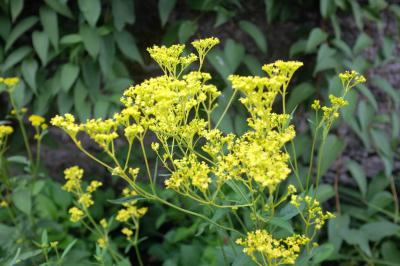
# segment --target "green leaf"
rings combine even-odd
[[[289,53],[290,57],[293,57],[297,55],[301,54],[306,51],[307,40],[302,39],[297,41],[291,45]]]
[[[336,6],[335,1],[331,0],[320,0],[320,12],[323,18],[329,18],[333,13],[334,15],[335,9],[336,11]]]
[[[381,191],[377,193],[373,196],[373,197],[367,204],[369,208],[368,209],[368,214],[371,215],[384,208],[391,204],[393,199],[391,194],[389,192],[385,191]]]
[[[82,37],[78,34],[70,34],[63,36],[60,40],[60,44],[67,45],[74,44],[82,42]]]
[[[184,21],[180,24],[178,32],[179,41],[182,43],[183,43],[187,42],[192,35],[197,31],[198,27],[197,23],[194,21],[187,20],[185,21]]]
[[[116,32],[115,34],[115,38],[117,45],[117,46],[122,53],[124,55],[128,58],[141,64],[142,65],[144,64],[143,59],[138,48],[136,44],[136,42],[132,35],[128,32],[127,31],[123,31],[121,32]]]
[[[74,88],[74,106],[78,114],[80,121],[86,121],[90,116],[90,105],[86,99],[88,94],[88,90],[81,81],[82,80],[78,80],[75,85]]]
[[[378,222],[371,222],[363,225],[360,229],[366,236],[370,241],[378,242],[382,240],[383,238],[391,236],[394,236],[400,233],[400,226],[391,222],[387,221],[380,221]]]
[[[327,40],[328,34],[321,29],[319,28],[315,28],[310,32],[306,45],[306,52],[309,53],[313,52],[320,44]]]
[[[363,22],[362,13],[361,13],[363,9],[360,6],[358,2],[359,1],[350,1],[350,3],[352,10],[355,21],[358,28],[358,29],[362,31],[363,27]]]
[[[372,84],[377,87],[383,91],[388,95],[389,95],[394,102],[397,108],[400,106],[400,97],[398,93],[388,81],[379,76],[373,76],[371,80]]]
[[[312,251],[313,255],[313,263],[318,264],[326,260],[332,256],[334,254],[335,250],[335,246],[331,243],[326,243],[319,246]]]
[[[398,259],[400,258],[400,251],[394,241],[385,241],[381,246],[381,252],[384,260],[388,262],[391,262],[395,264],[398,263]]]
[[[170,15],[176,4],[176,0],[159,0],[158,3],[158,8],[161,24],[164,27],[167,22]]]
[[[23,61],[21,68],[22,75],[23,77],[30,87],[35,94],[37,93],[36,79],[36,75],[38,68],[38,63],[33,59],[28,59]]]
[[[391,148],[390,139],[387,135],[385,131],[382,129],[374,128],[370,131],[372,139],[378,151],[379,151],[384,155],[389,158],[391,158],[393,156],[393,152]]]
[[[63,252],[60,258],[63,259],[69,252],[75,244],[77,241],[77,239],[75,239],[71,242],[70,242]]]
[[[372,256],[368,241],[367,237],[363,232],[359,230],[349,229],[343,235],[344,239],[347,243],[351,245],[355,245],[359,246],[361,250],[365,252],[367,255],[368,256]]]
[[[94,116],[97,118],[106,118],[110,103],[109,99],[108,99],[104,97],[100,97],[96,102],[94,106]]]
[[[245,47],[240,43],[236,42],[231,39],[228,39],[225,44],[224,49],[224,53],[225,59],[230,69],[230,73],[234,73],[237,69],[243,60],[245,55]],[[227,75],[226,77],[223,78],[227,78]]]
[[[239,24],[240,28],[252,37],[252,38],[263,53],[266,53],[267,51],[267,45],[266,38],[262,31],[254,24],[250,22],[243,20],[239,22]]]
[[[12,21],[14,22],[23,9],[24,4],[24,0],[12,0],[11,2],[10,0],[10,5]]]
[[[112,12],[114,23],[115,28],[119,31],[120,31],[124,28],[125,24],[133,24],[135,21],[135,15],[134,4],[133,0],[112,0]]]
[[[49,6],[53,9],[58,13],[71,19],[74,19],[74,17],[71,11],[67,5],[66,2],[68,1],[52,0],[44,0],[48,6]]]
[[[378,111],[378,105],[374,95],[371,92],[368,88],[368,87],[362,84],[361,84],[357,86],[357,88],[368,100],[372,105],[374,107],[375,111]]]
[[[5,51],[8,51],[12,46],[15,41],[23,34],[38,22],[38,18],[34,16],[30,16],[30,17],[24,19],[15,26],[12,30],[7,38],[5,46]]]
[[[289,113],[293,111],[296,106],[300,104],[307,99],[315,92],[315,88],[312,84],[307,82],[303,82],[295,87],[292,91],[289,96],[289,99],[286,106]]]
[[[350,222],[350,217],[347,213],[343,215],[339,215],[334,218],[329,220],[328,225],[328,237],[329,243],[331,243],[335,246],[335,250],[338,251],[340,250],[343,240],[343,234],[348,230]]]
[[[316,196],[317,200],[321,203],[322,203],[333,197],[335,194],[334,190],[332,186],[333,185],[325,184],[320,184],[317,191]]]
[[[11,68],[22,60],[29,54],[33,51],[32,50],[30,47],[26,46],[22,46],[13,51],[5,60],[3,65],[2,66],[2,72],[6,72],[7,70]]]
[[[212,50],[208,54],[207,58],[210,63],[223,79],[228,83],[227,78],[232,72],[230,71],[230,67],[227,62],[225,58],[224,54],[220,49],[216,48]]]
[[[215,10],[215,11],[217,14],[216,19],[214,24],[214,28],[216,28],[222,25],[235,16],[235,12],[233,11],[228,10],[221,6],[217,6]]]
[[[35,31],[32,35],[32,40],[33,46],[37,54],[40,59],[43,66],[45,66],[47,64],[48,54],[49,43],[49,39],[46,33],[45,32],[41,32]]]
[[[321,176],[323,176],[331,166],[338,157],[343,151],[346,145],[345,142],[334,135],[328,135],[323,152],[323,159],[321,163]]]
[[[76,65],[72,63],[67,63],[63,65],[61,69],[61,88],[65,91],[63,92],[68,92],[69,90],[76,80],[79,74],[79,67]]]
[[[109,202],[114,204],[121,205],[125,203],[128,203],[134,201],[142,200],[146,200],[147,199],[143,197],[138,195],[133,195],[135,196],[129,196],[116,199],[112,200],[106,200]]]
[[[81,36],[86,50],[90,55],[94,60],[97,56],[99,52],[101,39],[96,30],[96,29],[87,25],[82,25],[79,32]]]
[[[101,4],[100,0],[78,0],[78,5],[81,12],[82,12],[85,19],[89,24],[90,25],[94,27],[96,24],[100,16],[101,12]]]
[[[317,60],[315,68],[313,73],[314,77],[318,72],[324,71],[330,69],[336,69],[340,67],[341,66],[337,59],[337,54],[335,49],[333,49],[326,44],[322,44],[318,50]]]
[[[71,110],[74,103],[72,98],[65,92],[64,91],[60,91],[57,95],[57,105],[59,113],[62,114],[70,113]]]
[[[354,54],[359,54],[365,50],[367,48],[372,46],[373,45],[373,41],[366,33],[362,32],[358,37],[354,46],[353,49]]]
[[[273,217],[273,218],[269,220],[269,224],[273,225],[274,226],[278,227],[284,230],[290,235],[294,234],[294,231],[292,226],[287,220],[277,217]]]
[[[58,48],[58,40],[59,36],[58,23],[58,17],[56,13],[51,9],[45,6],[42,6],[39,11],[40,19],[42,25],[44,30],[49,38],[53,46],[57,51]]]
[[[31,190],[27,188],[21,188],[14,190],[14,191],[12,195],[12,200],[15,205],[19,210],[28,215],[30,214],[32,207],[31,194]]]
[[[254,56],[248,54],[248,55],[245,56],[243,62],[251,73],[251,74],[256,76],[260,76],[264,75],[263,71],[262,70],[262,66],[259,60]]]
[[[351,174],[356,181],[359,188],[363,196],[365,197],[367,192],[367,182],[365,173],[362,167],[357,162],[350,160],[347,164],[347,168],[348,168]]]

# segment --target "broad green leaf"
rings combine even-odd
[[[357,86],[357,88],[368,100],[371,103],[375,110],[376,112],[378,109],[378,105],[374,95],[371,92],[368,88],[368,87],[362,84],[361,84]]]
[[[0,16],[0,26],[1,24],[0,31],[0,37],[4,38],[2,39],[5,40],[6,40],[11,30],[11,22],[7,16]]]
[[[320,184],[317,191],[316,192],[316,197],[319,202],[322,203],[333,197],[335,194],[334,190],[332,186],[333,185],[325,184]]]
[[[32,202],[31,193],[30,189],[26,188],[19,188],[15,190],[14,189],[12,196],[12,200],[14,204],[19,210],[28,215],[30,214],[32,207]]]
[[[368,214],[371,215],[386,207],[390,204],[392,203],[393,199],[392,195],[389,192],[385,191],[381,191],[377,193],[376,193],[368,203],[367,202],[368,208]]]
[[[86,50],[90,55],[94,60],[97,56],[99,52],[101,39],[96,30],[96,29],[87,25],[81,25],[80,30],[79,32],[81,36]]]
[[[363,232],[370,241],[378,242],[382,240],[383,238],[391,236],[394,236],[400,233],[400,226],[391,222],[387,221],[380,221],[376,222],[370,222],[365,224],[361,226],[360,230]]]
[[[329,220],[328,223],[328,239],[330,244],[331,242],[334,246],[336,251],[339,251],[342,245],[343,239],[343,234],[348,230],[350,223],[350,216],[346,214],[342,215],[338,215],[334,218]]]
[[[74,103],[72,97],[69,96],[66,92],[62,91],[60,91],[57,95],[57,104],[58,110],[60,114],[70,113]]]
[[[286,234],[287,232],[289,236],[290,235],[294,234],[294,231],[292,226],[287,220],[277,217],[275,217],[269,220],[269,224],[273,225],[274,226],[278,227],[286,231]]]
[[[221,6],[217,6],[215,10],[216,14],[217,13],[214,25],[215,29],[216,28],[222,25],[235,16],[235,12],[233,11],[228,10]]]
[[[313,52],[321,43],[327,40],[328,34],[321,29],[319,28],[315,28],[310,32],[306,45],[306,52],[309,53]]]
[[[5,60],[1,68],[1,71],[4,72],[11,68],[22,60],[29,54],[33,51],[32,50],[30,47],[26,46],[22,46],[13,51]]]
[[[245,47],[240,43],[236,42],[231,39],[228,39],[225,44],[224,49],[224,53],[225,59],[230,69],[231,74],[235,72],[243,60],[245,55]],[[227,75],[226,77],[223,78],[227,78]]]
[[[49,38],[53,46],[57,51],[58,48],[59,35],[58,22],[58,17],[56,13],[51,9],[45,6],[42,6],[39,11],[40,16],[40,20],[44,30]]]
[[[164,27],[167,22],[170,15],[176,4],[176,0],[159,0],[158,3],[158,8],[161,25]]]
[[[70,34],[63,36],[60,40],[60,44],[68,45],[73,44],[79,43],[82,42],[82,37],[78,34]]]
[[[100,16],[101,12],[101,4],[100,0],[78,0],[78,4],[79,8],[83,15],[85,19],[89,24],[90,25],[94,27],[96,24]]]
[[[32,40],[33,46],[37,54],[40,59],[43,66],[45,66],[47,64],[48,54],[49,43],[49,39],[46,33],[45,32],[41,32],[35,31],[32,35]]]
[[[382,129],[374,128],[370,130],[371,136],[377,150],[381,152],[386,156],[389,158],[391,158],[393,154],[393,152],[391,148],[390,139],[387,135],[385,131]]]
[[[329,17],[335,12],[336,6],[335,1],[331,0],[320,0],[320,12],[323,18],[325,18],[325,19]]]
[[[259,60],[254,56],[247,54],[244,58],[243,62],[249,70],[250,71],[252,75],[259,76],[265,75],[264,74],[264,72],[262,70],[262,66]]]
[[[346,145],[345,142],[334,135],[328,135],[325,145],[323,149],[323,155],[321,165],[321,176],[323,176],[331,166],[338,157],[343,151]]]
[[[5,46],[5,51],[8,51],[12,46],[17,39],[28,30],[37,23],[38,19],[38,18],[34,16],[31,16],[24,19],[15,26],[12,30],[7,38]]]
[[[306,51],[307,41],[307,40],[302,39],[297,41],[291,45],[289,53],[290,57],[292,57],[301,54]]]
[[[187,21],[183,21],[180,25],[178,32],[179,41],[182,43],[184,43],[188,41],[190,37],[194,35],[198,28],[198,24],[194,21],[186,20]]]
[[[289,95],[289,99],[286,106],[289,113],[293,111],[296,106],[300,104],[305,100],[309,98],[314,92],[315,88],[311,83],[305,82],[298,85],[297,84]]]
[[[228,63],[225,58],[224,54],[220,49],[216,48],[209,52],[207,59],[214,68],[226,82],[228,85],[227,77],[232,73],[230,65],[228,65]]]
[[[353,49],[354,54],[359,54],[365,50],[367,48],[372,46],[373,45],[373,41],[366,33],[362,32],[358,37],[354,46]]]
[[[114,36],[118,47],[119,49],[122,53],[124,55],[133,61],[135,61],[141,64],[142,66],[144,63],[142,57],[138,48],[136,44],[136,42],[132,35],[128,32],[127,31],[123,31],[121,32],[116,32]]]
[[[355,245],[359,246],[361,250],[367,254],[367,256],[371,256],[372,255],[371,252],[369,245],[367,236],[365,235],[363,231],[352,229],[348,230],[343,235],[344,239],[347,243],[351,245]]]
[[[77,241],[77,239],[75,239],[71,242],[70,242],[63,252],[60,258],[63,259],[69,252],[75,244]]]
[[[335,47],[339,49],[348,57],[352,57],[353,55],[352,51],[348,44],[342,40],[337,38],[331,41],[331,42]]]
[[[367,182],[365,173],[362,167],[357,162],[350,160],[347,164],[347,168],[348,168],[351,174],[356,181],[359,188],[364,198],[366,196],[367,190]]]
[[[38,68],[38,63],[33,59],[27,59],[23,61],[21,68],[22,75],[26,82],[28,84],[35,94],[37,93],[36,79],[36,75]]]
[[[100,67],[103,74],[106,79],[112,78],[114,75],[114,68],[113,68],[115,57],[116,49],[115,45],[114,36],[106,36],[108,37],[103,37],[102,40],[100,47],[99,62]],[[119,93],[122,87],[119,87],[118,89]]]
[[[313,250],[313,263],[318,264],[326,260],[332,256],[334,254],[335,250],[335,246],[331,243],[325,243]]]
[[[316,65],[314,71],[314,75],[319,72],[330,69],[336,69],[340,67],[340,64],[337,59],[337,54],[335,49],[333,49],[326,44],[324,44],[319,47],[318,52]]]
[[[63,65],[61,69],[61,86],[64,91],[64,92],[68,92],[69,90],[76,80],[79,74],[79,66],[76,65],[72,63],[67,63]]]
[[[243,20],[239,22],[239,24],[240,28],[252,37],[252,38],[263,53],[266,53],[267,51],[267,46],[266,37],[260,29],[254,24],[248,21]]]
[[[134,1],[132,0],[112,0],[112,12],[114,23],[115,28],[119,31],[120,31],[124,28],[125,24],[133,24],[135,21],[135,16]]]
[[[108,110],[110,105],[110,101],[106,98],[104,97],[100,97],[96,103],[95,102],[94,109],[94,116],[97,118],[106,118]]]
[[[90,113],[91,107],[89,101],[87,101],[88,90],[80,80],[78,80],[75,85],[74,88],[74,106],[76,111],[77,111],[80,121],[85,121],[90,117]]]
[[[44,0],[48,6],[49,6],[53,9],[58,13],[71,19],[74,19],[74,17],[71,11],[67,5],[67,1],[53,0]]]
[[[10,2],[11,16],[13,21],[15,21],[18,16],[21,12],[23,8],[24,4],[24,0],[13,0]]]

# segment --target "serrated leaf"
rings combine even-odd
[[[99,52],[101,39],[96,30],[96,29],[90,26],[86,25],[81,25],[80,30],[79,32],[82,38],[84,45],[85,49],[90,55],[94,60],[97,56]]]
[[[182,43],[184,43],[188,41],[190,37],[194,35],[198,28],[198,24],[194,21],[187,20],[185,21],[184,21],[180,24],[178,32],[179,41]]]
[[[15,41],[23,34],[37,23],[38,19],[38,18],[34,16],[30,16],[30,17],[24,19],[15,26],[12,30],[7,38],[5,46],[5,51],[8,51],[12,46]]]
[[[252,37],[252,38],[263,53],[266,53],[267,51],[267,44],[265,36],[261,30],[254,24],[248,21],[241,20],[239,23],[240,28]]]
[[[306,52],[308,53],[312,52],[323,42],[327,40],[328,34],[321,29],[319,28],[315,28],[310,32],[306,45]]]
[[[10,2],[10,8],[12,20],[15,21],[16,19],[23,9],[24,5],[24,0],[13,0],[11,1]]]
[[[351,174],[356,181],[359,188],[361,192],[364,197],[366,196],[367,188],[367,182],[365,173],[363,169],[359,164],[354,161],[350,160],[347,164],[347,168],[348,168]]]
[[[66,1],[52,0],[44,0],[48,6],[49,6],[53,9],[58,13],[71,19],[75,18],[74,17],[71,11],[67,5],[67,3]]]
[[[40,19],[42,25],[44,30],[49,38],[53,46],[57,51],[58,48],[58,40],[59,36],[58,23],[58,17],[56,13],[51,9],[45,6],[42,6],[39,11]]]
[[[79,74],[79,66],[76,65],[72,63],[67,63],[63,65],[61,69],[61,86],[64,92],[68,92],[69,90],[76,80]]]
[[[28,84],[32,90],[36,95],[37,91],[36,80],[36,75],[38,68],[38,63],[33,59],[26,59],[28,60],[24,60],[21,66],[21,69],[22,75],[24,79]]]
[[[112,12],[114,23],[115,28],[119,31],[120,31],[124,28],[125,24],[133,24],[135,21],[135,15],[134,4],[133,0],[112,0]]]
[[[5,60],[1,68],[2,72],[5,72],[24,59],[28,54],[32,52],[32,50],[31,48],[26,46],[22,46],[13,51]]]
[[[116,32],[114,36],[117,44],[117,46],[122,53],[127,57],[133,61],[139,62],[142,66],[144,63],[142,57],[136,44],[136,42],[132,35],[128,32],[127,31],[123,31],[121,32]]]
[[[78,0],[78,4],[79,8],[83,15],[85,19],[89,24],[90,25],[94,27],[96,24],[100,16],[101,10],[101,4],[100,0]]]
[[[176,4],[176,0],[159,0],[158,3],[158,8],[161,24],[164,27],[167,22],[170,15]]]
[[[45,66],[47,63],[48,53],[49,43],[49,39],[46,33],[45,32],[41,32],[35,31],[32,35],[32,40],[33,46],[37,54],[40,59],[43,66]]]

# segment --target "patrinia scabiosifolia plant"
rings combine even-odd
[[[217,87],[210,83],[211,75],[201,71],[206,55],[220,41],[214,37],[192,42],[197,54],[184,55],[185,45],[157,46],[148,49],[150,55],[160,66],[164,74],[128,88],[121,99],[124,108],[111,119],[94,119],[78,124],[72,114],[54,117],[51,122],[55,126],[62,128],[72,139],[80,150],[127,182],[129,189],[125,194],[139,195],[151,201],[157,201],[182,211],[202,218],[217,228],[228,231],[237,244],[243,246],[243,251],[258,265],[294,264],[299,256],[307,257],[315,246],[315,237],[327,219],[333,216],[330,212],[323,212],[316,197],[320,175],[320,157],[315,172],[311,164],[308,176],[300,176],[295,160],[290,158],[286,145],[294,142],[295,128],[290,123],[291,116],[285,111],[285,97],[289,83],[295,71],[302,66],[302,62],[280,61],[263,66],[267,77],[230,75],[233,93],[224,115],[238,93],[242,96],[238,99],[248,111],[248,131],[239,136],[233,133],[225,134],[218,129],[223,116],[214,124],[210,116],[217,106],[216,101],[221,94]],[[197,202],[206,209],[217,211],[225,208],[228,217],[233,217],[229,223],[213,219],[202,212],[185,209],[160,197],[156,182],[157,174],[150,169],[144,139],[151,134],[158,139],[150,145],[163,167],[169,174],[164,183],[166,188]],[[347,104],[344,98],[351,88],[365,80],[355,71],[342,73],[340,77],[343,83],[343,93],[340,97],[330,96],[331,105],[322,107],[318,101],[314,101],[316,140],[311,151],[313,156],[316,143],[323,145],[334,120],[339,116],[339,109]],[[137,247],[140,218],[146,213],[146,208],[137,206],[136,201],[125,204],[115,219],[132,226],[123,229],[123,233]],[[71,219],[78,221],[88,217],[88,208],[93,203],[89,187],[86,192],[80,192],[77,206],[71,209]],[[137,147],[143,152],[149,186],[138,181],[139,168],[130,167],[131,150]],[[80,133],[85,133],[99,145],[112,163],[102,161],[84,148],[79,139]],[[289,234],[276,234],[277,218],[282,209],[293,211],[286,218],[291,223],[297,222],[296,232]],[[65,189],[72,191],[80,188],[79,181],[82,176],[79,168],[71,168],[66,172],[69,184]],[[125,138],[129,148],[125,158],[117,158],[115,142],[117,138]],[[282,113],[276,113],[273,108],[277,98],[282,100]],[[292,170],[298,182],[290,185],[286,180]],[[106,239],[101,239],[99,243],[106,247]],[[197,70],[193,64],[196,60],[199,64]],[[134,229],[136,238],[131,237]]]

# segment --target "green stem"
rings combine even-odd
[[[236,89],[235,89],[232,94],[230,99],[223,112],[220,117],[215,126],[215,128],[218,128],[219,124],[221,123],[228,110],[232,103],[236,95],[237,91]]]

